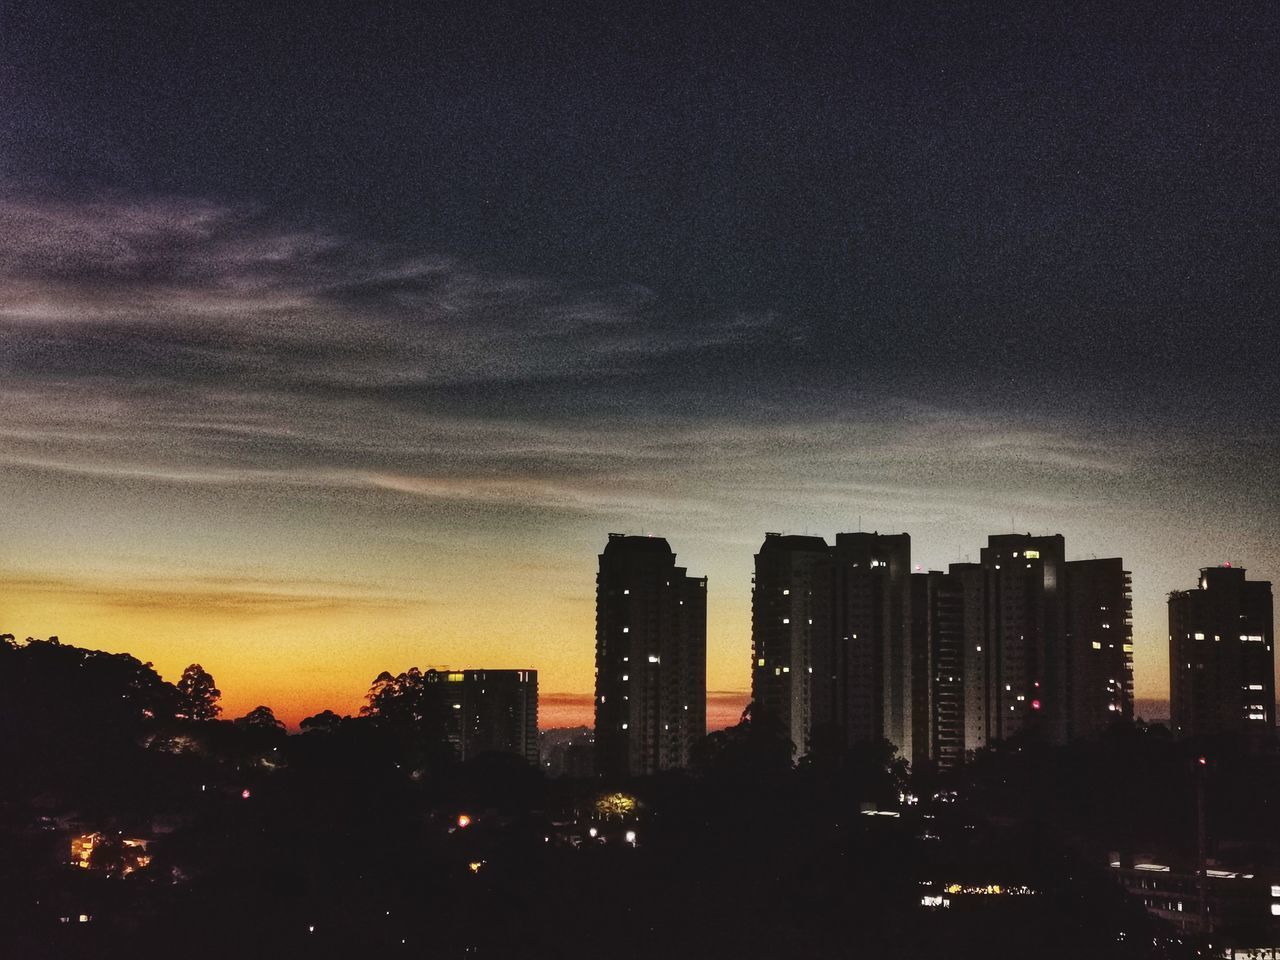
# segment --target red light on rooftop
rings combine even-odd
[[[1229,561],[1224,561],[1223,566],[1226,568],[1231,568],[1233,564]]]
[[[1200,756],[1198,759],[1198,763],[1202,766],[1207,766],[1207,758],[1204,756]]]
[[[241,795],[242,799],[248,800],[251,796],[251,791],[247,788],[242,790]]]
[[[1031,701],[1031,708],[1034,710],[1041,710],[1041,701],[1037,699]]]

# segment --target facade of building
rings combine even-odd
[[[911,544],[909,534],[885,535],[877,533],[839,533],[832,548],[831,613],[829,641],[815,658],[814,668],[825,689],[815,695],[815,723],[829,723],[842,732],[846,743],[883,739],[892,742],[904,758],[914,755],[910,661],[910,600]]]
[[[1154,862],[1150,857],[1113,854],[1110,865],[1114,877],[1130,895],[1140,901],[1149,914],[1162,920],[1184,935],[1212,934],[1215,941],[1229,949],[1223,956],[1235,956],[1233,945],[1248,949],[1261,943],[1271,948],[1280,943],[1280,874],[1208,861],[1203,882],[1196,863],[1169,861]]]
[[[1246,580],[1246,570],[1225,565],[1203,569],[1196,589],[1172,592],[1169,597],[1170,689],[1171,726],[1175,737],[1186,738],[1227,734],[1241,734],[1270,738],[1275,730],[1274,629],[1271,582]]]
[[[706,733],[706,578],[691,577],[675,563],[675,556],[665,538],[610,534],[604,552],[600,554],[597,580],[595,736],[597,774],[608,776],[638,776],[689,765],[691,747]]]
[[[776,722],[785,729],[798,757],[809,750],[813,722],[814,650],[825,642],[829,632],[831,560],[828,544],[821,537],[768,535],[755,558],[755,571],[752,600],[752,699],[755,716]]]
[[[965,604],[964,581],[957,575],[931,571],[912,574],[911,579],[911,650],[912,670],[913,766],[929,760],[940,769],[954,769],[963,763],[965,752]]]
[[[514,670],[468,669],[463,671],[429,670],[423,674],[426,708],[439,716],[447,739],[461,761],[490,752],[515,754],[537,766],[539,759],[537,670]]]
[[[1131,576],[1119,558],[1067,561],[1066,655],[1066,674],[1067,738],[1072,739],[1096,736],[1117,719],[1133,720],[1132,656],[1133,652]]]
[[[968,753],[1029,728],[1055,744],[1099,734],[1117,719],[1133,719],[1131,577],[1120,558],[1065,561],[1065,540],[1059,535],[1010,534],[991,536],[977,563],[953,563],[948,570],[962,596],[963,641],[958,666],[964,678],[961,699],[963,751]]]
[[[913,723],[910,564],[910,538],[907,534],[841,533],[832,546],[820,537],[768,535],[757,556],[753,603],[753,708],[783,724],[799,756],[809,750],[817,730],[844,745],[887,738],[908,759],[914,755],[913,737],[919,724]]]

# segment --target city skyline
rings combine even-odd
[[[1205,10],[880,9],[831,9],[799,17],[764,6],[530,7],[230,3],[214,9],[147,3],[116,7],[0,3],[0,631],[138,653],[173,678],[195,658],[216,674],[232,710],[269,702],[292,723],[317,708],[355,709],[377,673],[412,666],[535,668],[565,722],[590,715],[594,559],[608,531],[661,534],[708,583],[708,689],[723,692],[712,717],[732,720],[750,684],[750,559],[764,532],[910,532],[922,567],[944,569],[1002,530],[1064,535],[1080,558],[1121,556],[1133,573],[1137,698],[1163,697],[1168,684],[1164,598],[1200,566],[1231,560],[1261,579],[1280,580],[1280,509],[1267,469],[1280,460],[1275,210],[1280,207],[1273,16]]]
[[[229,714],[247,712],[255,704],[274,700],[279,706],[277,712],[290,728],[295,728],[301,719],[327,709],[355,714],[363,704],[374,674],[357,690],[340,689],[328,700],[316,693],[292,702],[279,696],[289,687],[257,686],[257,695],[237,696],[234,690],[227,691],[225,698]],[[1161,661],[1164,688],[1142,676],[1138,665],[1140,661],[1139,628],[1136,612],[1134,631],[1134,686],[1135,714],[1165,720],[1169,703],[1168,662],[1167,597],[1173,591],[1163,591],[1160,610],[1166,627],[1156,640],[1160,646],[1146,659]],[[707,730],[713,730],[734,724],[751,698],[750,678],[753,670],[750,611],[748,609],[746,642],[742,650],[747,665],[741,672],[748,678],[745,689],[717,689],[708,678],[707,699]],[[550,690],[541,694],[540,729],[594,725],[594,695],[590,692]],[[457,659],[429,659],[429,649],[414,650],[405,646],[409,660],[385,665],[381,668],[397,671],[413,667],[441,670],[470,670],[483,661],[466,652]],[[156,666],[164,677],[176,679],[186,662],[193,658],[215,664],[219,662],[202,654],[199,646],[184,646],[172,662],[185,661],[169,669],[159,661]],[[918,553],[912,555],[912,572],[945,572],[951,564],[931,566],[917,559]],[[104,649],[113,652],[129,652],[148,658],[146,643]],[[83,640],[68,632],[27,633],[31,636],[57,635],[67,643],[86,645]],[[591,642],[594,647],[596,624],[594,589],[591,595],[592,608],[590,615]],[[504,661],[497,665],[503,669],[540,669],[535,662],[512,665]],[[274,601],[269,594],[259,594],[252,599],[267,609]],[[712,583],[706,590],[709,607],[715,607],[715,589]],[[950,562],[969,563],[975,553]],[[1223,565],[1243,570],[1242,565],[1224,561]],[[662,539],[656,533],[636,535]],[[754,583],[755,576],[748,575],[748,583]],[[1074,561],[1081,562],[1085,558],[1072,556]],[[223,679],[218,680],[223,687],[229,686]],[[22,631],[11,631],[21,637]],[[713,634],[709,622],[708,635]],[[708,671],[713,667],[709,658]]]

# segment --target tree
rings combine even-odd
[[[282,732],[285,728],[283,723],[276,718],[270,707],[259,705],[244,716],[233,721],[236,725],[245,729],[252,730],[275,732]]]
[[[331,733],[337,730],[343,724],[343,719],[333,711],[326,709],[320,713],[301,720],[300,727],[303,732],[314,732]]]
[[[216,688],[214,678],[199,664],[190,664],[184,671],[176,686],[181,699],[179,707],[179,714],[187,719],[199,721],[215,720],[222,710],[217,702],[222,692]]]

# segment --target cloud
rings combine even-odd
[[[133,613],[178,612],[201,615],[232,615],[238,617],[264,617],[351,611],[382,612],[423,604],[422,600],[373,589],[362,590],[348,583],[291,581],[229,577],[132,577],[128,582],[27,572],[0,578],[6,590],[27,595],[48,595],[64,603],[86,604],[110,610]]]

